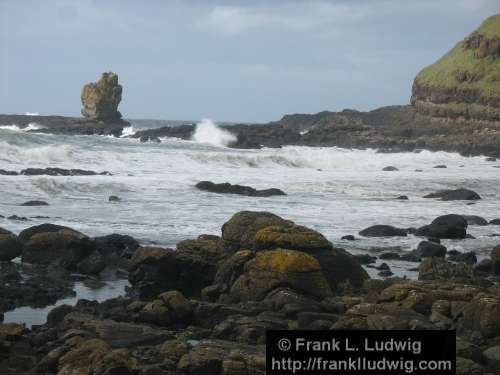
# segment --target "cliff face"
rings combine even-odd
[[[489,121],[500,121],[500,13],[486,19],[477,30],[472,33],[436,62],[422,70],[415,79],[412,89],[411,103],[418,113],[440,118]]]

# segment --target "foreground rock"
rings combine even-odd
[[[135,292],[142,298],[148,298],[170,289],[176,289],[191,297],[208,296],[212,300],[229,298],[234,300],[241,299],[240,295],[250,295],[259,300],[278,287],[287,287],[293,290],[301,288],[299,280],[300,272],[310,273],[314,287],[308,288],[309,293],[325,295],[347,283],[358,288],[368,276],[356,259],[343,250],[334,248],[330,242],[319,233],[267,212],[242,211],[234,215],[222,228],[222,236],[201,236],[195,240],[182,241],[177,246],[177,251],[159,248],[140,248],[132,259],[132,266],[129,278]],[[261,287],[256,285],[245,292],[243,286],[260,278]]]
[[[141,247],[135,250],[137,243],[125,236],[114,235],[93,239],[101,254],[126,254],[131,256],[130,295],[101,302],[81,300],[74,306],[60,306],[49,314],[48,323],[29,331],[18,325],[0,325],[0,372],[7,374],[29,373],[80,374],[91,372],[95,374],[214,374],[246,375],[265,372],[265,336],[268,329],[304,329],[455,330],[457,334],[457,373],[495,373],[499,333],[500,288],[489,280],[481,278],[470,265],[450,263],[442,257],[425,257],[419,268],[419,281],[394,278],[371,280],[352,256],[336,248],[319,233],[267,212],[241,211],[223,225],[221,236],[205,235],[179,243],[176,250]],[[60,228],[47,227],[31,229],[19,236],[23,240]],[[421,250],[432,256],[440,252],[421,245]],[[0,290],[9,284],[0,279]],[[377,268],[388,273],[386,265]],[[13,280],[16,272],[10,272]]]
[[[42,264],[47,265],[56,261],[68,269],[74,269],[78,263],[91,254],[95,247],[90,238],[85,235],[70,228],[51,224],[43,224],[23,230],[19,235],[23,243],[22,262],[27,263]]]
[[[234,194],[257,197],[264,197],[286,195],[282,190],[274,188],[261,190],[257,190],[251,187],[247,186],[237,185],[233,185],[229,183],[222,183],[216,184],[212,182],[208,181],[203,181],[196,184],[195,187],[201,190],[206,191],[223,194]]]

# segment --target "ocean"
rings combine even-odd
[[[80,168],[99,172],[109,171],[113,176],[0,176],[0,214],[6,217],[13,215],[30,218],[30,221],[15,221],[0,217],[0,226],[17,233],[28,227],[46,222],[68,226],[93,237],[115,233],[131,235],[142,244],[172,247],[181,240],[194,238],[203,233],[220,234],[221,226],[235,213],[242,210],[269,211],[320,231],[337,246],[354,253],[377,253],[383,250],[402,252],[414,250],[421,239],[413,236],[386,238],[361,238],[358,231],[375,224],[387,224],[404,228],[421,226],[429,223],[437,216],[451,213],[482,216],[489,220],[500,217],[500,171],[497,162],[486,161],[484,157],[463,157],[454,153],[424,151],[407,153],[379,153],[375,150],[354,150],[337,148],[285,147],[277,149],[243,150],[226,147],[232,136],[209,120],[201,121],[192,140],[162,139],[161,143],[141,143],[138,139],[126,138],[137,130],[181,123],[155,120],[131,120],[132,127],[126,128],[121,138],[101,136],[67,136],[36,133],[37,124],[30,125],[31,133],[7,124],[0,127],[0,169],[19,170],[30,167]],[[486,252],[499,242],[500,226],[469,226],[468,231],[475,239],[442,241],[449,250]],[[197,190],[194,185],[201,180],[247,185],[260,189],[280,188],[288,195],[264,198],[216,194]],[[440,201],[422,198],[428,193],[443,189],[471,188],[484,198],[471,204],[465,201]],[[395,262],[390,266],[395,274],[415,278],[414,263]],[[34,199],[47,201],[50,206],[24,207],[21,203]],[[357,241],[345,241],[340,238],[348,234],[356,235]],[[387,172],[381,170],[388,165],[398,167],[398,171]],[[121,202],[107,202],[110,195],[120,196]],[[407,195],[409,200],[396,200],[399,195]],[[445,164],[447,168],[433,168]]]

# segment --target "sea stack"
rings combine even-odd
[[[478,121],[496,122],[500,121],[500,13],[485,20],[478,28],[432,65],[425,67],[416,77],[413,84],[411,102],[418,113],[438,118]]]
[[[92,120],[107,122],[119,121],[122,117],[121,113],[117,110],[122,97],[122,87],[118,82],[118,75],[112,72],[105,72],[97,82],[89,83],[83,86],[81,95],[82,107],[82,114],[83,116]]]

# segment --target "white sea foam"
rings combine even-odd
[[[128,126],[124,128],[123,127],[122,133],[120,137],[128,137],[133,135],[138,131],[132,126]]]
[[[500,217],[500,179],[494,163],[485,161],[482,157],[465,158],[455,153],[431,152],[387,154],[369,150],[350,150],[335,148],[318,148],[291,146],[278,149],[242,150],[211,146],[204,137],[202,142],[169,139],[161,143],[141,143],[131,139],[94,136],[51,136],[25,132],[2,132],[0,140],[0,169],[17,171],[30,167],[53,167],[89,169],[99,172],[110,171],[114,176],[53,177],[0,177],[0,214],[16,214],[20,216],[39,215],[31,207],[17,207],[14,212],[10,202],[22,202],[36,197],[47,198],[51,205],[42,209],[50,218],[61,217],[56,223],[73,227],[91,235],[101,235],[118,232],[170,247],[180,240],[195,237],[201,233],[219,234],[221,225],[237,211],[250,209],[270,211],[319,230],[330,240],[337,242],[342,235],[353,234],[370,225],[386,224],[404,227],[416,227],[427,224],[437,216],[449,213],[480,215],[489,220]],[[261,188],[277,187],[288,193],[286,197],[260,199],[199,193],[193,186],[200,180],[236,183]],[[421,198],[426,194],[440,189],[464,187],[477,191],[484,199],[470,206],[460,202],[439,202]],[[371,247],[402,246],[406,251],[414,248],[417,240],[414,236],[400,239],[368,238],[341,246],[355,247],[362,251],[370,251]],[[495,238],[488,235],[500,231],[496,226],[472,226],[467,230],[478,239],[460,242],[464,251],[476,250],[486,246],[492,247]],[[0,226],[18,232],[29,224],[0,219]],[[122,204],[108,205],[107,195],[117,195],[123,198]],[[381,171],[388,164],[397,167],[400,171],[392,172]],[[408,195],[409,201],[395,200],[398,195]],[[433,169],[436,164],[447,164],[447,169]]]
[[[25,115],[30,116],[38,116],[41,115],[37,112],[25,112]]]
[[[196,142],[210,144],[210,145],[224,147],[237,140],[236,136],[229,132],[217,126],[212,120],[208,119],[203,119],[198,123],[196,124],[196,128],[194,133],[191,139]]]
[[[21,127],[17,125],[0,125],[0,129],[1,129],[19,132],[23,131],[31,131],[43,129],[45,128],[44,126],[36,123],[29,123],[26,127]]]

